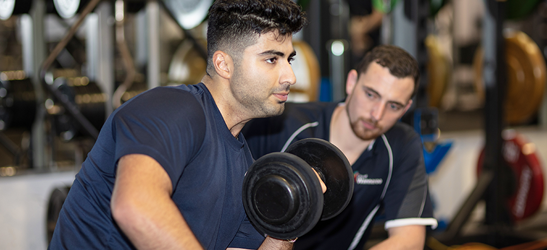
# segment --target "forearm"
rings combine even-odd
[[[289,250],[293,249],[293,246],[295,244],[285,240],[280,240],[272,238],[268,236],[259,248],[259,250]]]
[[[371,248],[371,250],[396,249],[397,250],[408,250],[423,249],[425,242],[425,226],[413,225],[396,228],[389,229],[389,238],[383,241]]]
[[[293,249],[293,244],[295,244],[288,241],[275,239],[268,236],[266,238],[258,249],[259,250],[289,250]],[[245,250],[247,249],[239,248],[227,248],[227,250]]]
[[[117,214],[114,213],[114,218],[121,229],[134,245],[137,249],[202,249],[201,245],[192,232],[184,219],[174,204],[171,206],[162,206],[163,213],[159,214],[151,211],[157,209],[157,204],[152,203],[144,204],[146,202],[138,202],[140,203],[127,204],[126,208],[119,209]],[[156,208],[150,208],[148,204],[153,204]]]

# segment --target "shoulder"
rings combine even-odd
[[[130,116],[134,115],[139,116],[145,116],[164,117],[174,119],[178,117],[182,119],[186,119],[189,117],[181,117],[181,115],[192,115],[203,116],[203,100],[200,98],[201,92],[198,88],[186,86],[182,85],[183,86],[169,87],[157,87],[144,92],[131,99],[115,111],[114,116]]]
[[[149,134],[153,137],[171,137],[190,133],[202,138],[205,134],[210,115],[204,107],[202,99],[197,94],[183,88],[173,87],[158,87],[142,93],[131,99],[115,110],[109,119],[111,120],[110,127],[114,134],[122,131],[127,134]]]
[[[388,141],[389,141],[393,144],[394,143],[399,144],[403,143],[404,144],[412,143],[412,142],[417,140],[421,140],[420,137],[416,131],[410,126],[406,124],[401,122],[397,122],[393,127],[384,134]]]
[[[400,157],[416,157],[422,155],[422,144],[421,139],[417,132],[410,126],[406,124],[398,121],[395,125],[382,136],[383,144],[392,152],[394,157],[397,159]]]

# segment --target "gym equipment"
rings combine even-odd
[[[297,80],[297,83],[291,87],[291,93],[289,96],[289,101],[294,102],[306,102],[317,101],[318,97],[319,84],[320,80],[320,69],[318,61],[311,47],[304,41],[298,41],[293,41],[293,46],[297,54],[297,59],[293,61],[292,66],[294,72]]]
[[[53,190],[48,201],[47,209],[46,224],[46,233],[48,245],[51,241],[51,240],[62,206],[67,196],[71,186],[66,186],[64,187],[58,187]]]
[[[29,12],[32,4],[32,0],[4,0],[0,1],[0,20],[5,20],[9,19],[12,15],[16,15],[20,14],[27,13]]]
[[[293,144],[284,152],[276,152],[265,155],[254,162],[247,172],[243,184],[243,202],[245,210],[250,220],[259,232],[280,239],[292,239],[303,235],[311,230],[320,219],[325,220],[335,217],[349,204],[353,193],[354,183],[353,176],[349,162],[341,151],[333,145],[325,140],[314,138],[299,140]],[[323,195],[320,184],[312,168],[316,171],[327,187],[327,191]]]
[[[4,130],[8,128],[21,128],[30,129],[35,119],[37,105],[36,102],[36,98],[33,85],[30,79],[26,77],[24,71],[10,71],[8,72],[0,72],[0,130]]]
[[[106,95],[102,92],[97,83],[91,81],[86,77],[65,78],[61,77],[55,80],[54,84],[57,90],[61,93],[62,97],[76,107],[81,114],[92,124],[95,129],[99,130],[105,121],[106,113]],[[75,120],[70,117],[60,105],[56,105],[55,101],[49,99],[46,103],[46,108],[49,114],[54,116],[54,129],[57,135],[61,137],[64,141],[69,141],[77,137],[84,135],[84,131],[81,131],[81,127]]]
[[[537,112],[542,100],[545,86],[546,76],[546,65],[541,51],[533,40],[524,33],[520,31],[508,32],[504,34],[506,47],[505,48],[507,84],[507,93],[505,103],[505,120],[510,124],[521,124],[527,122],[534,117]],[[478,49],[474,58],[473,64],[475,75],[475,85],[479,98],[484,98],[483,69],[483,53],[482,49]]]
[[[199,52],[196,47],[195,43],[190,40],[185,39],[177,49],[173,58],[171,61],[170,66],[168,72],[168,76],[171,83],[182,84],[195,84],[200,82],[202,78],[206,73],[206,68],[207,64],[206,59],[200,56]],[[205,41],[199,41],[204,45],[205,45]]]
[[[484,131],[485,137],[484,156],[481,173],[474,188],[448,225],[445,231],[433,236],[445,245],[460,245],[464,242],[478,242],[501,248],[537,240],[537,235],[531,234],[520,234],[512,230],[515,222],[511,219],[512,213],[506,205],[507,201],[508,187],[512,179],[510,168],[506,166],[507,153],[503,142],[504,118],[505,95],[507,74],[506,66],[510,65],[511,56],[506,56],[510,44],[504,36],[503,26],[507,6],[505,1],[487,0],[485,4],[486,10],[483,21],[482,29],[483,33],[484,67],[484,92],[485,96],[484,109]],[[486,227],[480,233],[462,234],[462,228],[468,220],[476,206],[482,200],[484,200],[485,210],[483,223]],[[528,46],[524,53],[534,50],[534,46]],[[514,155],[520,155],[519,150],[511,150]],[[533,150],[527,149],[521,153],[531,152]],[[537,74],[543,74],[539,68]],[[521,73],[521,77],[525,74]],[[523,148],[531,148],[527,146]]]
[[[204,20],[207,15],[209,8],[212,4],[214,0],[162,0],[167,8],[172,14],[174,18],[179,24],[183,29],[191,29],[197,26]]]
[[[511,214],[513,221],[517,222],[530,217],[536,213],[540,209],[543,197],[544,189],[544,180],[541,163],[537,154],[535,145],[526,141],[520,134],[513,130],[506,130],[503,134],[503,155],[504,159],[512,171],[512,175],[516,184],[509,197],[506,198],[506,203]],[[477,175],[480,175],[484,159],[484,148],[478,158]]]
[[[72,103],[59,91],[53,85],[53,81],[47,78],[47,73],[50,69],[51,66],[57,57],[66,46],[89,13],[96,7],[100,0],[91,0],[85,7],[75,22],[66,33],[64,37],[55,47],[42,64],[39,73],[42,85],[47,92],[52,95],[53,99],[59,103],[65,110],[81,127],[84,131],[94,139],[98,138],[98,130],[94,127],[92,123],[87,120],[73,103]]]
[[[55,9],[59,16],[66,19],[71,18],[77,13],[80,8],[80,6],[85,6],[85,4],[81,5],[80,0],[53,0],[54,5]]]
[[[423,145],[424,161],[427,175],[433,173],[446,155],[453,144],[452,140],[439,141],[440,134],[440,130],[438,126],[438,111],[436,108],[428,107],[426,108],[417,108],[412,112],[413,116],[413,126],[416,132],[420,135]]]
[[[428,82],[427,87],[427,92],[429,99],[428,105],[432,107],[440,108],[442,99],[447,88],[451,73],[451,66],[447,58],[441,51],[440,47],[439,42],[434,35],[428,35],[424,42],[426,46],[428,54],[427,71]]]

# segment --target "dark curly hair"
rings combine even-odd
[[[208,54],[207,65],[207,75],[214,71],[214,67],[212,63],[212,58],[214,53],[219,50],[227,52],[237,61],[245,48],[254,44],[260,35],[273,31],[277,31],[279,36],[283,38],[301,30],[307,23],[305,15],[300,6],[295,3],[291,0],[216,0],[209,10],[208,26],[207,33],[207,48]]]
[[[379,45],[368,52],[359,64],[357,68],[360,75],[366,73],[371,62],[375,62],[384,67],[388,68],[391,74],[398,78],[412,77],[414,81],[414,89],[411,98],[415,96],[417,92],[420,74],[418,64],[415,58],[414,58],[404,50],[396,46],[390,45]]]

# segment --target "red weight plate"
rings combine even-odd
[[[517,222],[527,218],[535,214],[540,209],[543,197],[544,189],[544,181],[541,163],[536,152],[535,144],[528,142],[519,134],[513,130],[505,130],[503,137],[504,141],[503,150],[503,155],[505,160],[512,169],[517,182],[516,189],[512,195],[506,201],[511,213],[513,220]],[[481,171],[484,155],[484,148],[479,157],[477,168],[477,174],[479,175]]]

